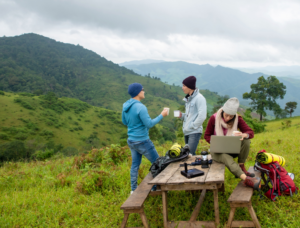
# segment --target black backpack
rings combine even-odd
[[[169,151],[167,152],[165,156],[159,157],[156,160],[151,166],[149,170],[154,178],[155,177],[166,168],[169,164],[173,162],[182,161],[188,158],[190,151],[189,145],[188,144],[181,148],[181,150],[180,155],[176,157],[170,157],[169,155]]]

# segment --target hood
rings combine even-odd
[[[123,110],[122,111],[127,113],[129,111],[133,104],[138,103],[139,103],[141,102],[137,100],[130,98],[132,99],[130,99],[123,104]]]
[[[197,88],[196,88],[191,96],[187,96],[183,98],[183,101],[187,102],[189,100],[190,101],[199,93],[199,89]]]

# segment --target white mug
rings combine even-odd
[[[180,110],[174,110],[174,117],[180,117]]]
[[[166,109],[167,109],[168,113],[167,111],[167,115],[169,115],[169,112],[170,108],[166,107],[163,108]]]

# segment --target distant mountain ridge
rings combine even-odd
[[[166,62],[162,60],[144,59],[146,60],[137,60],[124,62],[119,64],[121,66],[136,65],[148,64],[155,63]]]
[[[221,66],[214,67],[208,64],[202,65],[194,64],[180,61],[178,62],[170,62],[156,63],[137,65],[129,65],[125,67],[139,74],[144,75],[149,75],[161,78],[161,80],[170,84],[181,85],[183,79],[189,75],[193,75],[197,77],[197,86],[201,89],[207,89],[216,92],[221,95],[228,95],[231,97],[235,96],[235,97],[239,98],[242,104],[247,105],[250,100],[242,100],[243,93],[250,91],[250,85],[257,82],[257,78],[263,75],[268,78],[268,75],[261,73],[255,73],[251,74],[243,72],[239,70]],[[287,92],[283,100],[278,99],[277,101],[283,109],[286,102],[295,101],[299,104],[297,109],[294,114],[300,115],[300,80],[293,78],[289,78],[279,77],[278,79],[285,84],[287,88]]]

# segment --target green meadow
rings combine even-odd
[[[71,157],[67,157],[57,154],[53,157],[41,161],[21,162],[5,162],[0,169],[0,221],[1,227],[119,227],[123,217],[123,212],[120,207],[130,194],[130,183],[129,178],[131,161],[130,152],[127,146],[122,147],[114,144],[109,146],[91,150],[86,154]],[[262,149],[283,156],[286,160],[285,169],[295,174],[295,183],[299,188],[300,184],[299,178],[300,174],[299,162],[300,158],[300,144],[298,136],[300,132],[300,117],[290,118],[291,123],[287,126],[284,120],[266,122],[266,131],[255,135],[251,145],[250,153],[246,164],[247,168],[254,165],[256,153]],[[280,197],[275,203],[266,198],[261,199],[256,192],[252,198],[252,203],[262,227],[299,227],[300,221],[299,215],[300,195]],[[168,192],[168,211],[170,220],[188,220],[197,202],[199,195],[188,193],[184,191]],[[227,200],[239,181],[226,168],[225,175],[225,193],[219,193],[219,203],[221,227],[225,227],[229,214],[230,208]],[[162,206],[162,199],[160,195],[155,197],[148,197],[145,203],[145,212],[151,227],[163,227]],[[214,220],[212,192],[208,192],[198,218],[202,220]],[[139,173],[139,182],[147,175],[150,165],[149,161],[143,159]],[[143,225],[138,214],[130,214],[127,226],[132,227]],[[251,220],[250,215],[246,209],[238,209],[235,216],[235,220]],[[171,147],[171,141],[163,144],[155,142],[156,148],[161,156]],[[202,139],[197,151],[198,155],[204,149],[208,149],[208,144]],[[19,106],[13,113],[19,113]],[[178,143],[183,144],[183,140],[179,138]]]

